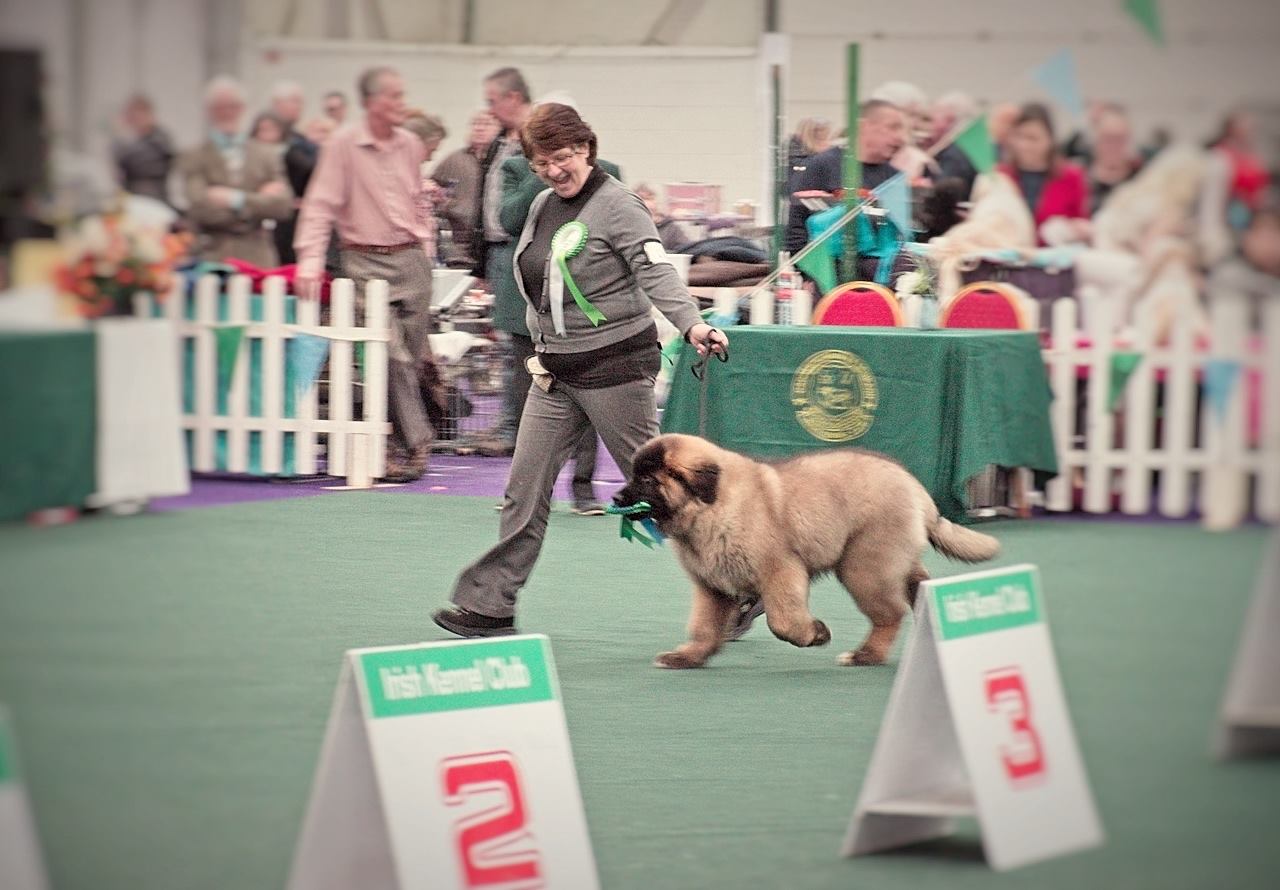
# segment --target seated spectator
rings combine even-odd
[[[293,211],[293,195],[285,181],[280,158],[272,147],[245,138],[241,125],[245,108],[244,92],[236,81],[227,77],[217,77],[206,88],[205,105],[209,128],[206,143],[183,154],[179,162],[188,208],[187,217],[197,239],[192,252],[200,259],[217,261],[230,256],[264,268],[274,268],[279,258],[265,222],[287,219]]]
[[[934,160],[938,166],[934,184],[951,179],[961,180],[963,195],[967,197],[972,191],[977,171],[968,157],[955,143],[956,130],[969,124],[979,115],[976,103],[967,93],[955,91],[943,95],[932,105],[930,147],[936,146],[943,140],[953,140],[934,152]]]
[[[865,190],[873,189],[900,172],[890,161],[907,142],[907,122],[904,113],[893,104],[880,100],[870,100],[862,106],[858,129],[858,151],[861,164],[861,187]],[[793,199],[796,193],[816,192],[833,197],[843,189],[843,148],[834,146],[813,157],[802,174],[796,177],[786,232],[786,247],[793,253],[803,248],[808,240],[806,221],[812,212],[802,201]]]
[[[1134,148],[1131,126],[1127,114],[1121,106],[1106,102],[1092,119],[1091,158],[1087,166],[1091,200],[1090,215],[1096,214],[1117,186],[1130,180],[1141,169],[1141,160]]]
[[[1280,208],[1265,207],[1255,213],[1243,234],[1238,252],[1214,268],[1210,275],[1207,291],[1210,300],[1232,296],[1242,297],[1248,301],[1252,330],[1261,331],[1264,307],[1269,301],[1280,301]]]
[[[1086,241],[1090,235],[1088,188],[1084,170],[1058,156],[1051,117],[1046,107],[1038,103],[1029,103],[1023,107],[1013,124],[1008,141],[1008,161],[1000,164],[999,169],[1016,183],[1034,219],[1040,244]]]
[[[175,153],[169,134],[156,123],[153,105],[146,96],[139,94],[132,97],[125,106],[120,120],[124,134],[115,140],[112,146],[112,153],[123,189],[132,194],[154,198],[169,205],[168,178]]]
[[[987,124],[989,134],[999,160],[1007,160],[1008,154],[1008,143],[1014,122],[1020,113],[1020,108],[1014,103],[998,103],[990,108],[987,113]]]
[[[1250,112],[1238,108],[1226,116],[1219,133],[1210,144],[1210,161],[1202,189],[1200,209],[1200,235],[1206,261],[1211,264],[1231,253],[1240,234],[1249,226],[1252,215],[1260,209],[1270,184],[1270,175],[1257,147],[1256,121]]]
[[[830,122],[822,118],[805,118],[797,125],[797,129],[789,143],[789,166],[786,183],[786,192],[788,196],[797,190],[794,186],[797,177],[805,171],[810,160],[825,151],[831,148],[833,131]]]
[[[907,139],[892,160],[893,167],[906,173],[910,181],[933,178],[939,173],[937,162],[924,150],[932,142],[932,130],[929,104],[926,94],[916,85],[903,81],[889,81],[872,92],[870,99],[888,102],[898,107],[906,115]]]

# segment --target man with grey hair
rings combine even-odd
[[[304,93],[302,87],[294,81],[279,81],[273,85],[270,94],[270,109],[274,115],[282,121],[286,128],[286,135],[293,132],[302,116],[304,105]]]
[[[208,139],[204,144],[183,154],[178,163],[188,207],[187,217],[197,236],[195,251],[200,258],[215,261],[233,257],[267,269],[277,265],[278,258],[266,221],[279,221],[291,215],[293,196],[285,180],[278,155],[269,147],[247,139],[242,126],[246,105],[243,89],[235,79],[223,76],[212,79],[205,91],[205,107],[208,124]]]
[[[482,186],[475,248],[478,261],[476,272],[487,280],[494,297],[493,326],[509,335],[528,336],[525,320],[525,302],[516,284],[513,263],[515,241],[502,226],[500,219],[503,191],[503,163],[522,154],[520,130],[532,111],[530,89],[519,69],[507,67],[496,70],[486,77],[483,83],[485,102],[501,128],[501,135],[491,143],[482,164]],[[508,341],[506,392],[501,419],[494,435],[479,443],[478,450],[484,455],[493,456],[513,453],[522,397],[520,375],[514,369],[515,355]]]
[[[317,161],[318,146],[298,130],[304,107],[304,93],[302,87],[295,81],[277,81],[270,90],[270,111],[281,123],[284,129],[283,138],[283,160],[286,176],[298,195],[302,194]],[[278,224],[274,233],[274,239],[281,264],[296,263],[296,257],[293,247],[298,209],[296,200],[295,207],[289,217]]]
[[[375,279],[386,280],[390,291],[389,396],[392,433],[384,479],[393,482],[413,482],[425,473],[434,436],[423,401],[421,374],[432,361],[430,348],[432,263],[423,246],[431,232],[420,212],[422,184],[420,166],[425,156],[421,140],[401,127],[406,114],[403,79],[395,69],[382,65],[365,71],[357,81],[365,116],[332,135],[326,143],[303,199],[294,244],[298,259],[296,287],[301,298],[318,299],[331,230],[337,228],[342,271],[357,284],[357,300],[362,302],[366,283]]]
[[[941,148],[931,149],[939,170],[938,180],[946,178],[956,178],[963,181],[965,194],[970,194],[978,172],[968,157],[955,143],[956,130],[970,124],[978,115],[978,106],[974,99],[966,93],[953,91],[940,96],[933,104],[931,118],[932,131],[930,145],[937,146],[941,140],[948,140]]]
[[[889,103],[902,111],[906,116],[908,139],[891,161],[895,167],[906,173],[909,180],[937,175],[937,166],[923,148],[930,140],[929,104],[925,92],[914,84],[904,81],[889,81],[878,86],[871,94],[869,100]]]

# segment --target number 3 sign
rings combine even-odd
[[[1045,770],[1043,752],[1038,735],[1031,721],[1030,704],[1020,670],[1014,667],[990,671],[986,674],[985,691],[989,710],[1007,721],[1012,734],[1012,742],[1001,749],[1001,758],[1009,779],[1016,782],[1042,775]]]
[[[1052,649],[1037,568],[1020,566],[926,582],[920,589],[915,612],[915,630],[904,651],[886,714],[844,847],[845,855],[859,855],[950,834],[954,816],[976,816],[981,826],[985,853],[992,868],[1004,870],[1103,843],[1103,833],[1071,724]]]

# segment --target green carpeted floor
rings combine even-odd
[[[687,606],[685,583],[671,555],[618,542],[616,521],[555,514],[545,554],[522,603],[521,627],[551,635],[602,881],[605,888],[1071,888],[1273,887],[1280,870],[1280,761],[1213,764],[1206,747],[1264,538],[1258,529],[1214,536],[1184,525],[1043,521],[989,525],[1006,545],[1000,563],[1031,561],[1042,567],[1054,638],[1079,736],[1109,838],[1101,849],[997,876],[982,861],[974,826],[956,840],[902,853],[846,861],[837,855],[892,683],[893,668],[838,668],[833,656],[857,643],[865,623],[834,582],[817,585],[813,605],[836,635],[828,649],[798,650],[773,639],[762,625],[700,672],[663,672],[648,666],[652,655],[680,639]],[[28,782],[55,887],[70,890],[252,890],[284,885],[343,649],[440,638],[426,614],[446,597],[453,575],[495,537],[497,521],[490,499],[397,497],[357,493],[122,519],[95,519],[56,529],[0,528],[0,700],[10,704],[24,749]],[[935,575],[961,571],[931,555]]]

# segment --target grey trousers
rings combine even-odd
[[[517,594],[526,582],[538,558],[547,526],[554,482],[585,430],[594,425],[626,479],[630,480],[634,452],[658,431],[653,378],[649,378],[603,389],[575,389],[558,383],[550,394],[535,386],[531,389],[522,416],[501,518],[498,544],[465,569],[458,578],[451,599],[457,605],[494,618],[514,616]]]
[[[535,354],[532,338],[520,334],[510,333],[510,342],[513,361],[508,369],[502,434],[508,434],[507,425],[510,424],[509,436],[514,440],[529,392],[533,389],[532,378],[524,362]],[[572,479],[572,491],[575,502],[589,502],[594,500],[593,481],[597,463],[598,437],[594,427],[589,427],[584,433],[572,452],[574,467]],[[508,420],[507,411],[512,412]]]
[[[357,318],[363,317],[365,284],[370,280],[383,279],[388,282],[391,301],[389,308],[390,332],[388,378],[389,415],[392,423],[392,443],[403,451],[411,451],[428,446],[435,437],[425,409],[418,371],[421,361],[431,359],[429,335],[435,330],[430,311],[432,287],[432,264],[424,251],[411,248],[385,255],[346,250],[341,252],[342,273],[354,280],[356,290]]]

